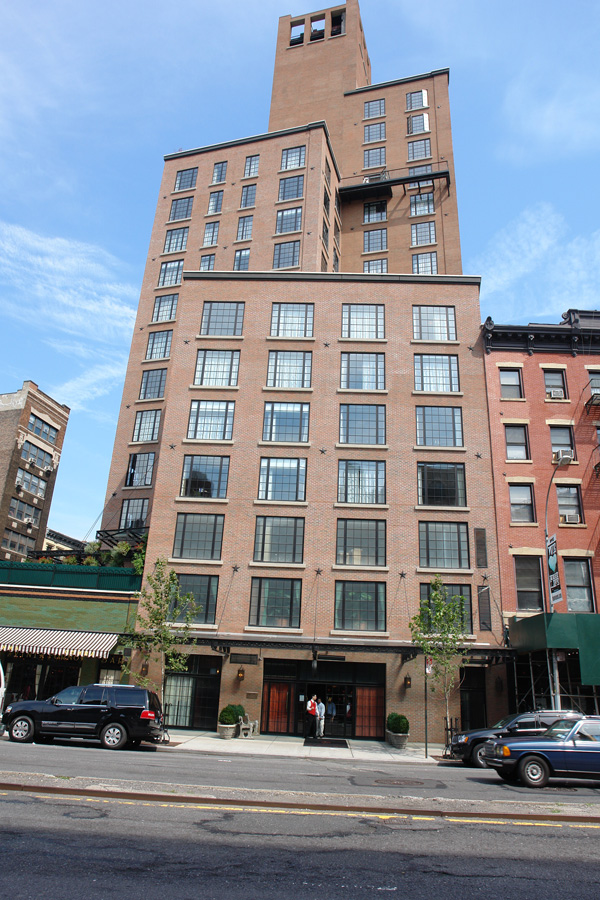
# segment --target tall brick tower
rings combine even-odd
[[[423,732],[422,662],[411,642],[408,624],[438,571],[451,591],[466,597],[465,626],[470,658],[480,663],[465,680],[466,724],[478,724],[495,701],[485,664],[500,640],[501,621],[493,602],[497,571],[485,385],[479,336],[478,278],[462,276],[449,114],[447,69],[374,85],[357,1],[279,22],[270,124],[265,134],[167,155],[131,348],[100,536],[108,543],[148,535],[147,565],[164,556],[199,603],[187,675],[168,674],[164,691],[172,726],[214,729],[220,706],[240,701],[266,732],[302,734],[306,695],[315,691],[332,701],[325,731],[331,736],[383,738],[387,711],[405,711],[417,739]],[[442,714],[435,713],[429,735],[442,740]]]

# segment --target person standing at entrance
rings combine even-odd
[[[325,711],[325,706],[320,697],[317,702],[317,730],[316,735],[318,739],[323,739],[324,733]]]
[[[317,719],[317,711],[316,694],[314,694],[308,702],[306,710],[307,715],[306,732],[306,736],[313,739],[316,737]]]

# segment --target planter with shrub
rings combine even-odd
[[[217,727],[217,731],[221,738],[226,739],[231,739],[237,736],[239,732],[238,724],[240,716],[244,715],[245,711],[243,706],[236,704],[229,704],[222,709],[219,715]]]
[[[396,713],[390,713],[387,718],[386,727],[386,741],[391,745],[398,749],[405,749],[409,735],[409,722],[406,716]]]

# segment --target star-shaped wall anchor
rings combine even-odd
[[[322,454],[326,454],[327,451],[326,448],[320,448],[320,453]]]
[[[482,454],[480,452],[476,452],[475,456],[476,456],[477,459],[482,459]]]
[[[468,345],[468,350],[472,352],[474,349],[474,348],[471,344],[469,347]]]
[[[174,444],[169,444],[169,448],[173,450],[176,449],[176,445]]]
[[[140,326],[139,329],[140,331],[143,330],[144,326]]]
[[[130,407],[129,403],[127,406],[126,404],[126,408],[129,409]]]
[[[236,564],[237,565],[232,565],[232,569],[234,573],[236,573],[238,572],[240,567]]]
[[[330,343],[328,342],[323,342],[324,347],[329,347],[330,345]]]
[[[408,574],[404,571],[401,571],[399,574],[401,579],[402,579],[406,578],[406,574]]]
[[[188,345],[190,342],[191,341],[187,339],[183,339],[185,340],[183,341],[185,345]]]
[[[315,571],[317,575],[321,575],[323,570],[321,568],[317,568]]]

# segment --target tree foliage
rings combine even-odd
[[[157,558],[153,572],[146,577],[146,581],[140,593],[135,623],[127,628],[123,646],[137,652],[142,671],[133,670],[133,653],[123,658],[122,671],[142,687],[158,689],[161,694],[166,672],[186,672],[189,653],[178,649],[179,645],[188,645],[192,642],[190,637],[191,627],[195,616],[199,609],[192,594],[181,595],[179,582],[176,573],[168,568],[165,558]],[[146,674],[154,663],[160,666],[161,677],[159,685]]]
[[[465,645],[465,598],[461,596],[448,597],[447,589],[442,582],[441,576],[437,575],[431,580],[429,598],[421,602],[419,613],[410,620],[409,625],[413,641],[432,662],[432,670],[429,677],[433,683],[441,692],[445,700],[446,718],[450,722],[449,704],[450,698],[457,685],[462,653]]]

